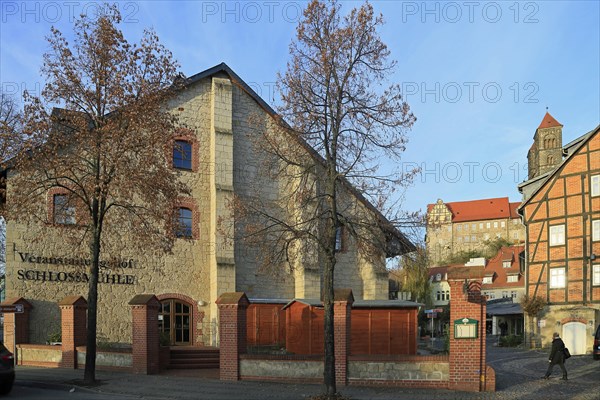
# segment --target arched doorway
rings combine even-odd
[[[192,312],[191,306],[187,303],[177,299],[165,299],[160,302],[159,317],[159,332],[168,335],[171,345],[191,345],[191,340]]]
[[[562,334],[562,338],[566,346],[569,350],[572,355],[579,355],[586,354],[586,341],[587,337],[586,326],[584,323],[578,322],[570,322],[563,325]]]

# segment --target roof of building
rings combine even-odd
[[[404,300],[357,300],[352,303],[352,308],[416,308],[424,305],[425,304]],[[313,307],[321,308],[323,305],[322,301],[318,299],[303,299],[295,298],[287,303],[282,309],[286,309],[295,303],[301,303]]]
[[[512,302],[512,298],[507,298],[506,301],[495,302],[493,301],[487,301],[486,314],[491,315],[512,315],[523,314],[522,308],[520,304]]]
[[[600,131],[600,125],[583,135],[575,139],[563,147],[563,151],[568,154],[556,168],[543,175],[525,181],[518,185],[519,192],[524,193],[524,197],[523,202],[519,205],[518,210],[521,210],[528,202],[532,198],[545,186],[545,184],[553,178],[555,174],[562,170],[564,167],[578,151],[582,147],[596,134]],[[525,197],[527,191],[530,191],[528,197]],[[529,185],[535,185],[532,187]]]
[[[345,188],[351,192],[356,198],[375,214],[380,227],[386,236],[387,241],[386,256],[392,256],[400,255],[417,250],[414,244],[397,228],[368,200],[349,181],[342,177],[341,181]],[[232,80],[232,83],[238,86],[257,102],[266,112],[274,117],[278,115],[274,109],[267,103],[225,63],[221,63],[217,65],[191,76],[185,80],[185,86],[189,86],[203,79],[214,75],[225,74]],[[325,166],[325,160],[317,151],[299,137],[299,135],[292,136],[297,139],[300,145],[304,147],[315,160]],[[292,129],[285,121],[281,120],[288,129]]]
[[[563,125],[559,123],[556,119],[547,112],[546,113],[543,118],[543,119],[538,127],[538,129],[554,127],[560,126],[561,128]]]
[[[449,264],[451,265],[439,266],[429,267],[428,270],[428,275],[429,279],[433,279],[433,282],[438,282],[435,278],[437,274],[441,274],[441,281],[446,281],[447,279],[447,272],[449,267],[454,266],[463,266],[463,264]]]
[[[496,198],[444,203],[448,208],[452,214],[452,222],[463,222],[496,219],[513,218],[518,218],[517,209],[520,204],[519,202],[509,202],[508,196],[500,198]],[[430,214],[435,204],[429,204],[427,208]]]
[[[483,289],[490,289],[507,288],[524,287],[524,280],[519,280],[516,282],[507,282],[507,275],[513,275],[521,273],[521,267],[519,258],[519,254],[524,251],[525,247],[524,245],[504,247],[504,246],[498,250],[497,254],[488,261],[485,270],[486,276],[491,276],[495,274],[495,278],[492,283],[483,283]],[[510,262],[510,267],[504,267],[504,262]]]

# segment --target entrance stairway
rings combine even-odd
[[[170,348],[170,360],[168,369],[198,369],[219,368],[220,356],[219,349],[214,347],[188,347],[178,346]]]

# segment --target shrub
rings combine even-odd
[[[512,335],[502,336],[500,338],[500,346],[505,347],[515,347],[519,345],[523,342],[523,337],[518,335],[514,335],[510,334]]]

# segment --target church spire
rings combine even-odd
[[[554,127],[563,127],[563,125],[561,124],[547,111],[545,115],[538,128],[537,129],[547,128]]]

